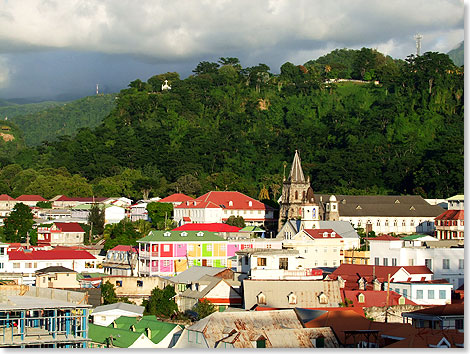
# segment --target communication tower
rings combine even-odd
[[[416,52],[417,56],[420,56],[421,52],[421,41],[423,37],[422,35],[418,33],[414,37],[416,41]]]

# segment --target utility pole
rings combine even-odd
[[[385,318],[385,323],[389,322],[388,321],[388,317],[389,301],[390,281],[390,274],[388,274],[387,287],[386,307]]]

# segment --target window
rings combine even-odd
[[[434,299],[434,290],[428,290],[428,299]]]
[[[221,250],[224,251],[226,250],[226,245],[224,244],[221,245]]]
[[[196,332],[196,343],[201,343],[201,341],[200,336],[201,338],[202,333]]]
[[[394,225],[392,225],[396,227],[398,224],[396,218],[394,221]]]
[[[139,280],[137,280],[137,287],[143,287],[143,281]]]
[[[409,259],[408,264],[409,266],[413,266],[414,264],[414,259]]]
[[[379,265],[379,257],[375,257],[374,262],[375,265]]]
[[[199,232],[195,235],[199,237],[200,237],[204,236],[204,233],[203,232]]]
[[[365,298],[364,294],[359,294],[358,297],[358,301],[359,303],[363,303],[365,302]]]
[[[287,270],[288,268],[288,258],[279,258],[279,269],[282,269]]]
[[[455,322],[455,329],[459,330],[463,330],[464,328],[464,320],[462,319],[456,319]]]
[[[464,259],[459,259],[459,269],[464,269]]]
[[[380,219],[377,219],[377,224],[375,225],[380,226]]]
[[[387,226],[388,228],[389,224],[389,220],[387,220],[389,219],[385,220],[385,226]]]
[[[266,266],[266,258],[257,258],[257,265],[260,266]]]
[[[257,295],[257,303],[260,304],[266,304],[266,297],[262,292]]]
[[[392,258],[392,266],[397,266],[397,258]]]
[[[450,267],[450,260],[448,259],[443,259],[443,269],[449,269]]]
[[[446,299],[446,290],[439,290],[439,299]]]
[[[116,281],[116,287],[122,287],[122,281]]]
[[[432,270],[432,259],[425,259],[425,265],[428,269]]]
[[[166,232],[162,235],[165,237],[170,237],[171,236],[171,232]]]
[[[405,227],[406,226],[406,222],[404,219],[402,222],[402,226]]]
[[[319,296],[319,300],[320,304],[327,304],[328,302],[328,300],[327,296],[323,293],[322,292]]]
[[[194,249],[194,245],[193,244],[189,244],[188,246],[188,250],[191,251],[195,250]]]
[[[410,222],[410,225],[413,226],[414,226],[414,220],[413,218]]]
[[[20,263],[13,263],[13,268],[20,268]]]
[[[403,289],[403,297],[407,298],[408,297],[407,293],[407,289]]]
[[[256,348],[266,348],[266,340],[264,339],[260,339],[256,341]]]
[[[315,347],[318,348],[324,348],[324,337],[317,337],[319,338],[315,338]]]
[[[395,288],[395,292],[398,294],[400,294],[400,289],[399,288]]]
[[[383,258],[383,264],[384,266],[388,266],[388,258]]]
[[[399,305],[404,305],[405,303],[405,297],[401,296],[399,299]]]
[[[207,251],[212,251],[212,245],[210,244],[208,245],[207,246]]]
[[[168,245],[164,245],[163,249],[165,253],[166,252],[169,252],[170,248],[170,246]]]
[[[166,268],[167,267],[170,265],[170,261],[168,260],[164,260],[163,264]]]
[[[289,304],[297,304],[297,299],[296,295],[292,292],[288,295],[288,300]]]
[[[183,237],[185,237],[189,234],[186,232],[181,232],[181,234],[179,234]]]
[[[423,290],[417,290],[416,294],[416,298],[419,299],[423,299]]]

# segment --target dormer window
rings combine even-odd
[[[324,232],[323,235],[324,238],[328,237],[328,233],[326,232]]]
[[[248,203],[249,207],[252,207],[252,201],[249,201]]]
[[[171,236],[171,232],[168,231],[164,233],[163,236],[166,237],[170,237]]]
[[[320,305],[321,304],[328,304],[328,298],[323,292],[319,295],[318,299],[319,298]]]
[[[405,298],[406,297],[402,296],[398,299],[399,305],[404,305],[405,303]]]
[[[411,205],[410,210],[415,210],[415,208],[416,207],[412,206]]]
[[[233,206],[233,201],[229,201],[229,206]]]
[[[196,236],[200,237],[204,236],[204,233],[201,231],[197,233]]]
[[[365,295],[361,293],[358,295],[358,302],[360,303],[364,303],[365,301]]]
[[[181,234],[179,234],[183,237],[185,237],[189,234],[186,232],[181,232]]]
[[[393,203],[398,204],[401,202],[398,200],[399,199],[395,200],[395,202]]]
[[[297,299],[296,295],[292,292],[288,294],[288,300],[289,304],[297,304]]]
[[[331,235],[332,238],[336,237],[336,233],[334,232],[332,232]]]
[[[360,210],[363,208],[359,205],[357,205],[356,210]]]
[[[193,205],[196,206],[197,202],[195,201],[194,200]]]
[[[266,298],[265,293],[264,295],[261,291],[257,296],[257,303],[260,304],[264,304],[265,306],[266,302]]]

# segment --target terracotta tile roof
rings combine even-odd
[[[464,220],[464,210],[448,210],[443,213],[435,218],[435,220]]]
[[[123,245],[119,245],[109,250],[112,251],[116,251],[127,252],[132,251],[136,252],[138,248],[138,246]]]
[[[54,224],[56,225],[58,229],[59,229],[63,232],[84,232],[84,231],[80,225],[78,223],[74,222],[69,223],[55,222]]]
[[[304,229],[303,231],[307,233],[310,236],[315,239],[332,238],[342,238],[342,237],[331,229]],[[324,234],[326,231],[327,235],[325,238]],[[334,234],[331,233],[335,232],[334,233]]]
[[[273,208],[264,204],[257,200],[243,194],[239,192],[231,191],[211,191],[195,199],[198,201],[212,202],[221,207],[225,209],[248,210],[269,210]],[[253,203],[250,207],[249,202]],[[232,202],[232,205],[229,203]]]
[[[175,207],[175,208],[186,209],[195,209],[210,208],[214,208],[219,209],[222,207],[218,205],[211,201],[201,201],[193,200],[191,201],[187,201]]]
[[[37,195],[22,195],[15,199],[18,201],[48,201],[42,197],[43,196]]]
[[[182,202],[194,200],[194,198],[193,198],[181,193],[175,193],[171,195],[159,200],[158,202]]]
[[[173,229],[173,231],[199,231],[222,232],[238,232],[241,228],[239,227],[228,225],[224,223],[189,223]]]
[[[11,201],[15,200],[15,199],[6,194],[1,194],[0,197],[0,201]]]
[[[33,250],[30,252],[11,250],[8,251],[9,261],[22,260],[61,260],[86,259],[95,260],[96,258],[88,252],[83,250],[75,250],[75,251],[68,249],[55,249],[51,250]]]

